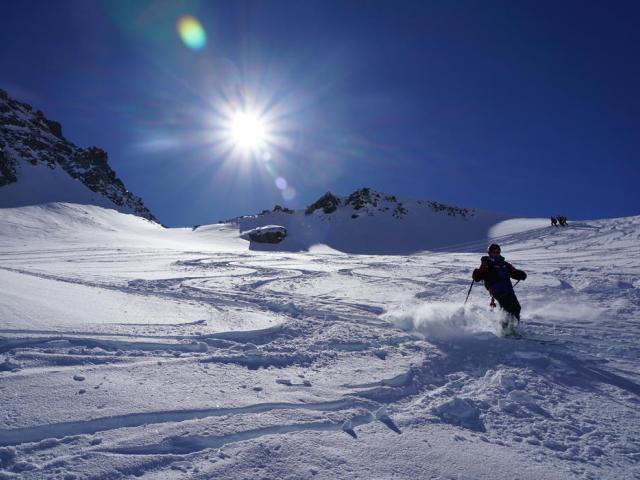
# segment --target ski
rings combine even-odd
[[[548,338],[544,338],[533,336],[525,336],[518,332],[514,332],[509,334],[501,335],[502,338],[516,340],[521,340],[539,343],[539,344],[552,345],[560,345],[566,343],[558,339]]]

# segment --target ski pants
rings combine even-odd
[[[514,292],[506,292],[495,295],[494,297],[499,303],[500,307],[520,321],[520,315],[521,307],[517,298]]]

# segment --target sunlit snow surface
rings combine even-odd
[[[486,291],[477,284],[464,308],[471,273],[486,246],[486,240],[465,243],[464,253],[449,249],[406,256],[346,255],[318,245],[309,253],[253,252],[232,225],[167,230],[142,219],[97,207],[59,204],[0,211],[0,478],[231,478],[349,479],[398,478],[522,479],[561,478],[640,478],[640,378],[638,336],[640,329],[640,217],[573,223],[561,229],[517,219],[495,227],[505,257],[530,275],[515,288],[522,303],[525,336],[546,341],[500,339],[494,335],[500,314],[489,310]]]

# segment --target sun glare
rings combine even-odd
[[[231,120],[230,136],[235,145],[241,149],[247,151],[254,150],[261,146],[265,141],[265,127],[264,123],[258,115],[252,113],[240,112],[236,112],[233,116]]]

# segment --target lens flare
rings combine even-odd
[[[192,16],[187,15],[179,18],[177,25],[177,30],[180,37],[186,46],[194,50],[200,50],[206,45],[207,37],[204,29],[198,20]]]
[[[275,181],[275,183],[278,189],[283,190],[287,189],[288,185],[287,180],[282,177],[278,177]]]
[[[297,192],[294,188],[289,186],[281,192],[284,200],[288,201],[292,201],[296,196]]]

